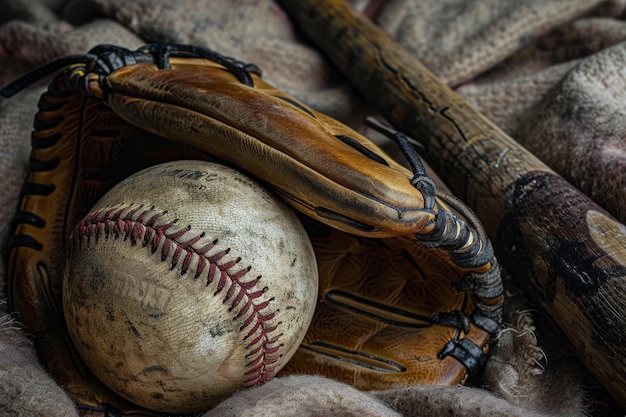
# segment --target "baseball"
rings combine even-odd
[[[145,408],[166,413],[190,413],[206,410],[238,389],[263,383],[274,376],[295,353],[312,319],[318,292],[317,264],[310,241],[294,212],[259,184],[237,171],[223,165],[202,161],[176,161],[146,169],[128,178],[105,194],[73,231],[69,239],[63,286],[63,308],[70,335],[81,357],[99,379],[123,397]]]

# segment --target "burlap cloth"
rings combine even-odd
[[[594,0],[355,0],[350,3],[369,16],[482,112],[625,222],[624,145],[626,106],[626,41],[625,0],[604,1]],[[148,42],[177,42],[199,44],[259,65],[264,70],[264,78],[314,107],[360,129],[370,109],[317,51],[304,41],[278,4],[271,0],[73,0],[0,0],[0,85],[6,84],[23,72],[54,57],[70,53],[80,53],[99,43],[112,43],[132,48]],[[624,415],[574,357],[566,340],[541,311],[531,304],[512,282],[507,281],[506,328],[498,337],[483,376],[473,387],[416,387],[380,392],[361,392],[340,383],[317,376],[295,376],[275,379],[261,387],[242,391],[208,412],[205,416],[515,416],[601,416]],[[37,362],[35,353],[16,315],[9,315],[5,304],[0,305],[0,329],[0,416],[77,416],[73,403]],[[0,284],[5,281],[7,244],[30,149],[30,132],[37,99],[45,86],[43,82],[0,106]],[[6,297],[2,287],[0,300]]]

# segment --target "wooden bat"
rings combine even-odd
[[[531,154],[457,95],[417,60],[364,16],[357,13],[343,0],[301,0],[280,2],[297,24],[394,126],[417,139],[425,146],[425,158],[456,195],[464,200],[476,213],[484,224],[504,267],[545,309],[570,339],[580,359],[622,406],[626,407],[626,241],[626,227]]]

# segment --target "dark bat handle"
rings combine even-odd
[[[420,141],[426,148],[424,156],[454,193],[465,201],[476,213],[484,224],[505,269],[541,303],[570,339],[580,359],[622,406],[626,406],[626,228],[590,199],[559,176],[463,100],[411,55],[364,16],[357,14],[344,0],[300,0],[280,2],[299,27],[336,65],[394,126]]]

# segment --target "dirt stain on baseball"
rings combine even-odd
[[[220,322],[222,323],[217,323],[216,325],[209,329],[209,332],[212,337],[220,337],[225,335],[226,334],[231,332],[232,330],[226,323]]]
[[[141,334],[134,324],[128,319],[126,319],[125,323],[131,331],[137,338],[141,338]]]
[[[116,320],[115,319],[115,311],[113,306],[109,304],[105,308],[107,320],[112,321]]]
[[[202,171],[196,170],[173,169],[169,170],[162,171],[157,174],[160,176],[169,177],[173,177],[181,179],[199,180],[210,181],[217,180],[219,175],[215,174],[207,173]]]
[[[153,366],[143,369],[141,373],[144,375],[147,375],[155,373],[161,373],[165,375],[168,375],[169,373],[167,369],[161,366]]]

